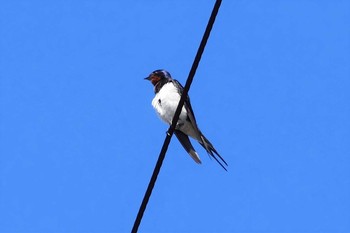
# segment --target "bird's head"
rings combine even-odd
[[[156,86],[158,82],[162,80],[171,79],[171,76],[169,72],[165,70],[162,69],[156,70],[152,72],[149,76],[144,79],[147,80],[151,81],[151,83],[155,86]]]

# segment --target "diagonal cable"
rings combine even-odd
[[[170,142],[176,126],[182,108],[187,97],[190,86],[192,82],[198,66],[205,47],[208,39],[221,3],[221,0],[216,0],[215,4],[213,9],[209,20],[204,34],[197,52],[195,59],[193,63],[183,90],[183,92],[176,110],[173,118],[171,126],[169,128],[161,150],[155,167],[151,178],[145,194],[139,210],[132,229],[131,233],[135,233],[137,232],[145,210],[150,197],[158,175],[164,159]]]

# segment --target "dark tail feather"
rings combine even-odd
[[[226,162],[219,154],[215,149],[208,139],[202,134],[201,135],[202,142],[199,141],[199,142],[207,152],[212,157],[216,160],[223,169],[227,171],[226,167],[224,167],[229,165]]]
[[[175,130],[174,133],[184,148],[187,152],[193,159],[196,163],[201,164],[201,161],[197,153],[194,149],[190,141],[188,136],[182,132],[178,130]]]

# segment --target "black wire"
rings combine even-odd
[[[192,82],[198,66],[206,44],[210,34],[212,28],[222,0],[216,0],[215,4],[213,9],[201,42],[187,79],[186,83],[184,87],[183,92],[176,110],[173,118],[172,123],[167,132],[167,135],[165,139],[161,150],[155,167],[151,178],[145,194],[139,210],[132,229],[131,233],[135,233],[137,232],[145,210],[153,189],[158,175],[164,159],[166,153],[177,123],[182,108],[185,100],[188,94],[189,89]]]

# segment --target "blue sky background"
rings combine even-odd
[[[168,128],[157,117],[151,106],[153,86],[142,79],[152,71],[161,68],[169,70],[172,76],[184,84],[215,1],[26,1],[16,0],[0,2],[0,232],[130,232]],[[229,164],[229,172],[225,171],[209,158],[199,144],[193,143],[202,158],[203,165],[196,165],[174,137],[172,141],[138,232],[350,232],[350,29],[350,1],[232,1],[224,0],[190,91],[191,100],[199,126]]]

